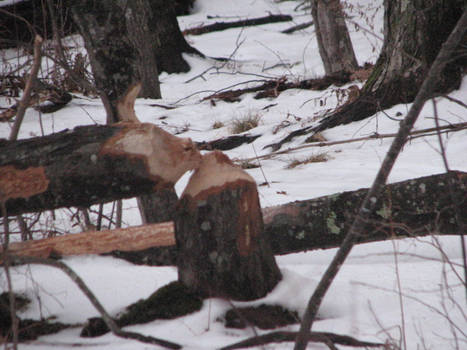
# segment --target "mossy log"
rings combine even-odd
[[[282,277],[263,231],[263,222],[256,184],[253,178],[240,168],[233,165],[227,156],[217,151],[204,156],[199,167],[192,176],[179,202],[175,223],[175,233],[178,251],[177,261],[179,280],[192,290],[206,296],[224,297],[239,300],[250,300],[262,297],[272,290]]]
[[[122,123],[109,126],[84,126],[43,137],[39,137],[0,144],[0,194],[6,205],[8,216],[24,213],[71,206],[87,207],[94,204],[150,193],[162,188],[170,188],[186,171],[195,167],[200,159],[200,154],[190,139],[183,139],[176,137],[149,123]]]
[[[455,206],[461,211],[460,220],[467,220],[467,172],[451,172],[451,173],[428,176],[387,185],[382,195],[377,201],[376,209],[358,239],[358,243],[381,241],[393,238],[398,238],[422,236],[432,234],[460,234],[462,225],[456,221]],[[342,242],[353,220],[368,189],[361,189],[356,191],[345,192],[304,201],[298,201],[275,207],[270,207],[263,210],[263,214],[266,225],[265,231],[269,238],[275,254],[281,254],[312,249],[318,249],[338,247]],[[457,198],[452,198],[450,192],[451,185]]]

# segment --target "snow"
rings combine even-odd
[[[315,118],[338,105],[337,92],[357,82],[323,91],[286,90],[276,98],[255,100],[251,94],[242,96],[240,102],[230,103],[219,101],[214,105],[202,98],[223,89],[255,86],[260,79],[286,76],[290,81],[322,76],[324,70],[319,56],[313,26],[290,35],[279,33],[293,24],[286,22],[187,37],[189,43],[210,57],[232,57],[235,61],[227,63],[185,55],[192,69],[187,74],[160,74],[162,96],[160,100],[138,100],[135,109],[140,121],[155,123],[170,132],[199,141],[207,141],[230,135],[231,120],[251,115],[260,115],[260,125],[247,133],[263,135],[252,143],[226,152],[233,159],[245,159],[270,153],[264,146],[280,140],[291,131],[316,123]],[[350,335],[368,341],[393,341],[408,349],[467,349],[465,289],[462,284],[462,257],[459,237],[430,237],[359,245],[354,248],[326,296],[312,329]],[[260,161],[261,168],[247,170],[259,184],[268,181],[270,186],[258,186],[262,206],[266,207],[370,186],[393,139],[387,137],[320,148],[306,148]],[[81,276],[109,312],[114,316],[131,303],[148,296],[158,288],[178,278],[176,268],[137,266],[111,257],[82,256],[65,258],[65,262]],[[12,269],[14,290],[25,294],[33,301],[19,316],[30,318],[52,318],[57,321],[80,324],[99,313],[62,272],[46,266],[20,266]],[[220,318],[231,305],[226,299],[208,299],[199,312],[173,320],[160,320],[126,329],[178,342],[188,349],[215,349],[254,335],[253,329],[237,330],[224,328]],[[337,250],[329,249],[276,257],[284,277],[277,287],[263,299],[247,303],[234,302],[235,305],[277,303],[302,313],[314,289]],[[299,1],[247,0],[227,1],[197,0],[193,13],[179,18],[181,29],[214,22],[264,16],[270,13],[293,15],[295,24],[310,21],[310,15],[300,8],[295,10]],[[105,111],[99,100],[77,95],[67,107],[52,114],[40,114],[28,108],[19,138],[38,136],[85,124],[105,123]],[[375,62],[382,44],[376,37],[382,36],[383,16],[382,1],[359,0],[346,7],[351,19],[374,34],[369,34],[348,21],[348,25],[359,63]],[[389,183],[445,172],[436,135],[413,139],[406,145],[389,177]],[[79,338],[79,326],[20,345],[20,349],[70,348],[77,343],[93,349],[150,349],[148,345],[107,334],[97,338]],[[333,141],[397,132],[400,120],[409,111],[410,105],[397,105],[370,118],[324,131],[324,138]],[[443,134],[449,165],[453,170],[467,171],[467,130]],[[465,122],[467,118],[465,107],[439,96],[436,100],[441,124]],[[425,105],[415,126],[417,130],[435,126],[432,102]],[[124,221],[128,226],[141,223],[135,200],[125,201]],[[62,231],[77,232],[81,229],[70,219],[69,211],[57,211],[57,226]],[[325,152],[329,161],[301,165],[293,169],[285,169],[291,160],[304,158]],[[448,95],[467,104],[467,77],[460,88]],[[12,124],[1,123],[0,137],[8,137]],[[177,193],[183,191],[190,174],[186,174],[176,185]],[[266,349],[291,349],[291,343],[266,345]],[[301,146],[305,137],[299,137],[282,148]],[[8,49],[4,56],[11,65],[19,62]],[[7,290],[3,268],[0,272],[0,290]],[[153,103],[178,106],[170,110],[152,106]],[[308,349],[327,349],[323,344],[310,343]],[[13,102],[1,97],[0,106],[8,106]],[[214,130],[214,122],[222,122],[224,126]],[[283,329],[298,330],[298,324]],[[368,16],[366,20],[359,15],[363,12]],[[43,228],[51,222],[41,222]]]

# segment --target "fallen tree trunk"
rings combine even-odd
[[[13,255],[38,257],[43,258],[56,258],[64,256],[92,254],[101,254],[108,253],[114,250],[125,251],[138,251],[146,248],[155,246],[160,247],[166,247],[175,245],[174,230],[173,222],[162,223],[109,230],[97,231],[91,231],[75,234],[64,235],[51,238],[10,243],[8,247],[8,252]]]
[[[238,147],[243,144],[249,144],[262,135],[256,135],[244,134],[242,135],[234,135],[206,142],[197,142],[196,144],[199,150],[219,150],[223,151],[232,149]]]
[[[467,218],[467,172],[451,172],[442,174],[423,177],[386,185],[384,190],[377,202],[374,213],[368,221],[356,242],[361,243],[388,240],[386,239],[422,236],[432,234],[459,234],[461,225],[455,219],[455,205],[461,210],[461,218]],[[281,254],[312,249],[332,248],[340,246],[351,224],[368,189],[361,189],[356,191],[346,192],[314,199],[290,203],[276,207],[266,208],[263,212],[266,225],[266,231],[271,240],[272,248],[275,254]],[[450,181],[456,190],[460,200],[454,204],[449,192],[449,185]]]
[[[0,144],[0,191],[2,199],[6,201],[6,207],[8,216],[29,212],[72,206],[87,207],[94,204],[150,193],[162,188],[171,187],[187,171],[194,168],[200,159],[200,154],[190,139],[181,139],[166,132],[152,124],[121,123],[110,126],[84,126],[43,137],[34,138]]]
[[[286,78],[282,78],[274,80],[269,80],[258,86],[248,88],[224,91],[207,96],[202,100],[221,100],[227,102],[238,102],[240,96],[247,93],[258,92],[253,98],[258,99],[272,97],[277,97],[283,91],[289,89],[293,89],[324,90],[333,84],[337,86],[341,86],[351,81],[352,77],[349,73],[341,72],[342,73],[323,77],[324,78],[308,79],[302,80],[298,82],[288,82]]]
[[[458,205],[461,212],[460,218],[467,218],[467,172],[452,172],[448,174],[434,175],[387,185],[382,198],[374,215],[359,239],[359,243],[380,241],[392,238],[400,238],[438,234],[442,235],[459,234],[459,224],[454,219],[454,205]],[[269,238],[274,254],[284,254],[292,252],[338,247],[344,238],[349,221],[358,209],[360,202],[368,190],[362,189],[356,191],[346,192],[304,201],[299,201],[263,209],[263,214],[265,226],[264,231]],[[124,236],[115,240],[109,238],[110,233],[102,233],[105,240],[99,245],[99,231],[93,231],[77,234],[82,250],[79,254],[99,254],[121,249],[121,242],[127,240],[126,251],[133,250],[132,245],[138,243],[137,249],[122,257],[134,263],[152,265],[172,265],[176,263],[177,254],[173,229],[168,223],[164,223],[110,231],[116,236]],[[34,254],[54,253],[62,256],[74,254],[74,247],[64,248],[58,243],[61,239],[66,241],[68,236],[61,236],[51,239],[12,243],[9,249],[16,255],[46,256]],[[448,189],[450,181],[454,182],[459,201],[452,203]],[[139,235],[136,241],[134,235]],[[70,238],[70,244],[75,241]]]
[[[228,29],[242,27],[258,25],[288,21],[291,21],[293,18],[289,15],[271,15],[263,17],[248,19],[230,22],[217,22],[209,25],[186,29],[181,34],[188,35],[199,35],[216,31],[220,31]]]

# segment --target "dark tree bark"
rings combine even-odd
[[[200,156],[191,140],[176,137],[151,124],[122,123],[114,126],[92,126],[78,127],[71,131],[65,131],[56,134],[0,144],[0,190],[6,201],[8,215],[16,215],[20,213],[70,206],[86,207],[98,203],[150,193],[162,188],[171,187],[187,170],[192,169],[199,163]]]
[[[131,44],[137,51],[137,55],[136,70],[141,82],[141,90],[138,97],[149,98],[161,98],[160,85],[158,79],[158,72],[157,57],[153,54],[154,39],[151,24],[161,20],[157,17],[157,13],[152,13],[150,5],[151,1],[143,0],[133,0],[127,5],[129,9],[127,24],[128,36]]]
[[[351,73],[358,69],[358,65],[350,38],[345,21],[341,5],[339,0],[312,0],[312,15],[315,25],[319,51],[321,57],[324,65],[326,75],[334,75],[343,72]]]
[[[183,33],[185,35],[199,35],[216,31],[222,31],[227,29],[251,26],[281,22],[286,21],[291,21],[293,18],[289,15],[275,15],[271,14],[267,16],[256,18],[246,19],[230,22],[216,22],[208,25],[191,28],[184,30]]]
[[[32,45],[35,34],[39,34],[44,38],[51,39],[53,34],[51,17],[50,13],[44,4],[44,0],[24,0],[5,5],[0,2],[0,48],[5,48],[14,47],[22,45]],[[52,1],[55,6],[54,10],[61,37],[66,36],[77,32],[77,28],[71,17],[70,12],[64,1]],[[176,16],[187,15],[193,6],[194,0],[175,0],[170,2],[174,7]],[[105,17],[106,13],[97,13],[102,21]]]
[[[147,33],[143,28],[137,30],[137,26],[149,25],[150,15],[146,8],[142,13],[139,5],[143,6],[146,2],[120,0],[116,1],[108,0],[98,1],[92,0],[77,2],[70,1],[69,5],[72,10],[73,19],[78,26],[86,47],[89,56],[96,85],[106,110],[108,124],[124,119],[119,114],[118,106],[128,94],[129,89],[139,83],[144,84],[143,89],[147,97],[160,98],[159,82],[154,57],[147,49],[153,45],[150,34],[142,36],[142,32]],[[101,15],[105,13],[105,19],[99,20]],[[132,25],[136,21],[137,25]]]
[[[262,297],[272,290],[281,278],[281,274],[277,266],[268,242],[263,233],[263,220],[255,181],[246,172],[232,164],[228,157],[217,151],[203,157],[200,166],[192,176],[179,202],[175,226],[175,232],[178,251],[178,265],[179,281],[194,291],[206,296],[215,296],[243,300],[250,300]]]
[[[173,186],[171,187],[162,189],[154,193],[146,194],[138,197],[138,204],[140,207],[143,224],[164,222],[173,220],[175,215],[175,209],[178,199],[178,197]]]
[[[29,0],[25,1],[18,1],[4,6],[0,1],[0,48],[6,48],[24,45],[32,45],[36,34],[39,34],[42,38],[50,39],[53,33],[50,15],[46,8],[44,0]],[[68,35],[75,31],[76,27],[62,3],[58,1],[54,1],[55,5],[55,11],[58,15],[57,22],[59,28],[63,35]]]
[[[153,49],[159,72],[176,73],[189,71],[190,67],[183,57],[181,53],[190,53],[205,56],[194,48],[189,45],[182,34],[179,27],[172,1],[160,0],[149,1],[153,18],[150,21],[150,29],[154,36]]]
[[[443,44],[461,16],[466,5],[464,0],[385,0],[384,31],[384,43],[379,57],[370,76],[361,91],[360,97],[356,100],[339,108],[335,113],[321,121],[320,125],[311,130],[317,132],[341,124],[345,124],[367,118],[379,111],[400,103],[409,103],[413,101],[430,67]],[[465,49],[461,48],[440,75],[434,90],[435,94],[446,93],[459,87],[463,72],[466,67]],[[464,46],[467,41],[464,38]]]
[[[455,214],[455,206],[458,205],[463,216],[467,218],[467,174],[462,172],[452,172],[447,174],[433,175],[387,185],[376,203],[374,212],[368,219],[356,240],[359,243],[379,241],[394,238],[415,237],[433,234],[459,234],[459,223],[454,220]],[[360,205],[369,189],[361,189],[303,201],[299,201],[264,209],[265,230],[275,254],[283,254],[311,249],[338,247],[342,242],[352,222],[356,216]],[[460,199],[459,203],[453,203],[448,190],[451,183],[455,187]]]

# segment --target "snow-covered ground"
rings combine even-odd
[[[259,126],[247,132],[262,135],[254,142],[226,152],[232,159],[244,159],[270,153],[264,146],[280,140],[293,130],[313,124],[316,117],[337,105],[340,91],[357,82],[339,88],[332,87],[324,91],[286,90],[276,98],[255,100],[252,94],[245,95],[236,103],[201,101],[208,95],[233,86],[240,88],[259,84],[258,80],[285,76],[291,81],[322,76],[324,72],[313,27],[287,35],[279,32],[291,26],[291,21],[186,37],[191,45],[211,57],[231,57],[235,60],[228,63],[185,56],[193,69],[185,74],[160,74],[162,100],[138,100],[135,109],[141,121],[154,123],[173,133],[199,141],[207,141],[231,135],[232,120],[259,115]],[[394,341],[409,349],[467,349],[467,312],[463,280],[460,237],[429,237],[360,245],[355,247],[327,294],[313,329],[351,335],[369,341]],[[263,207],[370,186],[392,140],[388,138],[344,144],[323,148],[307,148],[260,161],[262,167],[248,170],[259,184],[268,181],[270,185],[258,187]],[[177,278],[176,268],[136,266],[112,257],[82,256],[64,259],[85,281],[111,314],[116,314],[129,304],[148,296],[158,288]],[[22,266],[12,269],[14,289],[30,297],[33,303],[19,316],[30,318],[50,317],[62,322],[81,323],[99,314],[67,277],[58,270],[42,266]],[[253,329],[238,330],[226,329],[219,320],[230,305],[228,301],[217,299],[205,300],[201,311],[179,319],[156,321],[128,329],[178,342],[188,349],[215,349],[253,335]],[[276,257],[285,278],[268,296],[251,304],[278,303],[301,313],[320,278],[336,251],[332,249]],[[264,16],[270,13],[292,14],[296,24],[311,20],[309,13],[301,9],[295,10],[300,1],[246,0],[229,1],[197,0],[193,14],[178,18],[182,29],[213,22]],[[99,99],[76,98],[65,108],[55,113],[41,115],[41,127],[38,112],[28,109],[19,138],[51,133],[82,124],[105,123],[105,111]],[[347,23],[359,63],[375,62],[382,44],[382,1],[358,0],[346,8],[354,23]],[[444,172],[437,137],[429,136],[414,139],[405,146],[389,178],[391,182]],[[411,105],[397,105],[370,118],[323,132],[325,139],[332,141],[397,132],[400,119],[404,117]],[[21,345],[20,349],[70,348],[77,343],[91,349],[150,349],[149,345],[108,335],[91,339],[79,338],[80,326]],[[467,130],[443,135],[449,166],[454,170],[467,171]],[[442,125],[467,121],[466,108],[441,96],[436,101]],[[420,129],[434,127],[433,103],[427,103],[414,128]],[[135,201],[125,201],[124,221],[128,226],[141,223]],[[318,153],[325,153],[329,161],[301,165],[293,169],[286,168],[291,161],[304,159]],[[56,225],[67,231],[77,231],[66,212],[56,211],[60,220]],[[467,77],[458,91],[451,92],[450,96],[467,104]],[[0,138],[9,136],[11,124],[1,123]],[[266,349],[291,349],[292,343],[266,345]],[[302,146],[305,137],[300,137],[283,147]],[[182,191],[188,179],[188,173],[177,184],[177,192]],[[3,268],[0,272],[0,290],[7,290]],[[153,103],[178,106],[170,110],[152,106]],[[328,349],[323,345],[312,343],[308,349]],[[0,104],[5,107],[12,102],[2,98]],[[296,325],[283,328],[289,330],[299,329]],[[213,128],[214,123],[223,124],[221,128]]]

